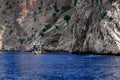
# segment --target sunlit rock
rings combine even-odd
[[[1,14],[0,21],[0,25],[5,24],[6,28],[4,35],[3,46],[5,50],[31,50],[32,46],[35,41],[39,43],[40,41],[40,45],[46,50],[71,51],[69,52],[85,52],[108,53],[119,53],[120,51],[120,27],[119,29],[120,23],[120,17],[119,0],[111,4],[108,0],[104,0],[101,4],[98,0],[98,4],[95,4],[91,3],[91,0],[77,0],[77,2],[73,2],[76,0],[20,0],[14,0],[10,1],[6,0],[1,0],[0,4],[2,5],[0,9],[0,16]],[[103,10],[106,14],[101,20],[101,15],[100,15]]]
[[[3,46],[3,36],[5,31],[5,27],[4,26],[0,26],[0,50],[2,50]]]

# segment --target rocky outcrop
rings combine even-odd
[[[119,0],[114,1],[116,2],[109,2],[109,0],[105,0],[101,2],[101,0],[97,2],[94,2],[97,0],[44,0],[46,1],[40,0],[11,0],[13,1],[5,0],[1,0],[0,5],[1,3],[0,12],[0,16],[1,14],[0,21],[0,27],[4,26],[5,28],[4,34],[2,37],[2,42],[4,43],[0,43],[3,45],[1,49],[8,50],[21,50],[25,51],[26,50],[30,50],[32,47],[34,42],[36,42],[40,43],[45,50],[70,51],[71,52],[86,52],[107,53],[112,53],[116,54],[120,52],[120,32],[119,34],[120,28],[120,4]]]
[[[84,17],[80,17],[79,21],[78,22],[77,24],[76,22],[76,27],[74,31],[76,41],[75,42],[72,49],[74,50],[72,51],[87,52],[85,51],[89,52],[104,53],[118,53],[120,52],[119,45],[119,16],[120,16],[119,11],[120,10],[118,6],[120,5],[118,1],[112,4],[112,8],[109,6],[111,6],[110,4],[108,5],[107,1],[105,1],[104,0],[103,5],[95,7],[97,8],[92,7],[91,9],[90,5],[87,5],[84,10],[83,9],[83,8],[78,12],[78,10],[75,12],[80,13],[79,12],[83,10],[83,12],[83,13],[77,15],[82,16]],[[99,10],[100,7],[104,7],[107,12],[107,16],[101,21],[98,21],[97,12],[98,14]],[[82,4],[80,5],[84,5],[86,4]],[[83,3],[85,3],[84,0]],[[79,46],[76,46],[77,45]]]
[[[81,52],[87,52],[85,51],[89,52],[104,53],[118,53],[120,52],[119,45],[119,21],[120,11],[119,13],[120,8],[118,6],[120,5],[118,1],[112,4],[112,8],[111,9],[111,5],[106,2],[108,1],[104,1],[103,4],[103,5],[95,7],[97,8],[91,7],[89,6],[91,5],[87,5],[84,10],[83,9],[83,8],[78,12],[78,8],[76,12],[77,14],[83,10],[83,12],[84,13],[78,14],[80,17],[80,18],[78,22],[77,24],[76,22],[76,27],[74,31],[75,36],[75,40],[76,40],[74,44],[72,49],[76,52],[76,51]],[[107,12],[107,14],[105,18],[102,21],[98,21],[97,13],[99,12],[99,8],[102,8],[100,7],[104,7]],[[80,5],[84,5],[86,4],[82,4]],[[83,3],[85,3],[84,0]],[[81,17],[82,16],[84,17]],[[77,45],[79,46],[76,46]]]

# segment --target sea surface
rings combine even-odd
[[[1,52],[0,55],[0,80],[120,80],[120,56],[101,55],[79,55],[63,52],[47,52],[44,54],[36,55],[29,52]]]

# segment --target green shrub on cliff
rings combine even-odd
[[[22,43],[26,40],[24,39],[19,39],[18,42],[19,40],[20,44],[24,44]]]
[[[62,6],[61,9],[61,13],[63,13],[71,9],[71,6],[67,5],[68,6]]]
[[[50,24],[48,24],[46,25],[45,26],[42,30],[43,34],[45,32],[53,26]]]
[[[14,32],[12,31],[14,30],[10,29],[9,34],[10,35]]]
[[[47,24],[46,26],[45,24],[45,27],[47,30],[51,28],[52,25],[51,24]]]
[[[79,0],[74,0],[74,6],[76,6],[76,5],[78,1]]]
[[[58,15],[55,13],[52,14],[52,15],[55,22],[58,20]]]
[[[53,5],[54,11],[59,12],[59,8],[58,10],[57,5],[56,3]]]
[[[59,27],[59,26],[55,26],[55,27],[58,31]]]
[[[46,32],[47,30],[48,29],[44,28],[43,27],[42,32]]]
[[[44,33],[42,31],[41,33],[40,31],[39,36],[44,37]]]
[[[41,7],[40,6],[38,7],[39,13],[41,13]]]
[[[33,39],[31,37],[27,37],[27,41],[31,41]]]
[[[107,12],[102,8],[101,7],[99,14],[99,20],[100,22],[103,18],[104,20],[105,15],[106,17]]]
[[[65,15],[64,18],[64,20],[68,23],[71,17],[69,15]]]
[[[40,0],[40,4],[43,5],[43,0]]]
[[[36,16],[35,18],[34,16],[34,22],[38,21],[37,20]]]

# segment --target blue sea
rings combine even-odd
[[[29,52],[1,52],[0,55],[0,80],[120,80],[120,56],[100,55],[80,55],[63,52],[47,52],[44,54],[36,55]]]

